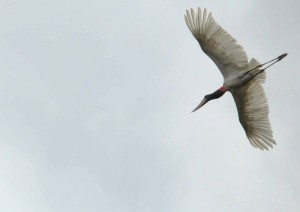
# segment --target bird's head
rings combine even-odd
[[[227,90],[223,85],[222,87],[211,94],[206,95],[200,103],[192,112],[194,112],[199,109],[209,101],[215,99],[216,99],[222,96]]]

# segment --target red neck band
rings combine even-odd
[[[227,91],[227,90],[223,85],[219,90],[224,93]]]

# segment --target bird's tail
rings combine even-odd
[[[259,83],[264,83],[266,79],[266,72],[265,71],[261,72],[262,73],[256,75],[253,79]],[[249,63],[249,70],[250,70],[260,65],[262,65],[255,59],[253,57]],[[258,67],[256,71],[255,69],[252,74],[254,75],[261,70]]]

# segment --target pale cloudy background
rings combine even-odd
[[[0,5],[0,201],[0,211],[7,212],[100,212],[177,212],[224,211],[300,211],[300,129],[299,89],[300,68],[299,55],[300,43],[299,38],[300,26],[299,3],[294,0],[278,1],[241,1],[141,0],[137,1],[69,0],[36,1],[32,0],[1,0]],[[189,113],[206,94],[213,92],[222,85],[222,76],[212,62],[201,50],[186,26],[183,18],[185,8],[207,7],[222,27],[233,35],[245,49],[249,57],[264,62],[286,52],[290,55],[268,71],[265,87],[270,107],[270,117],[277,146],[269,152],[257,150],[250,145],[240,124],[232,96],[228,94],[210,103],[195,113]]]

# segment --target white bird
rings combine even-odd
[[[242,47],[236,41],[236,40],[218,25],[213,18],[211,12],[208,15],[205,8],[202,14],[200,7],[196,13],[191,8],[191,12],[186,11],[185,20],[188,27],[204,52],[213,60],[221,72],[224,78],[223,86],[213,93],[205,96],[201,103],[192,112],[196,111],[209,101],[221,97],[227,91],[231,92],[236,104],[240,122],[243,127],[248,138],[253,147],[263,150],[269,147],[273,148],[276,143],[273,138],[273,134],[268,116],[269,112],[267,100],[263,88],[261,84],[265,81],[266,75],[264,70],[275,63],[279,61],[287,55],[286,53],[266,63],[261,64],[254,58],[249,61],[246,54]],[[272,63],[264,68],[262,66]]]

